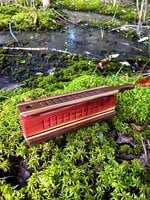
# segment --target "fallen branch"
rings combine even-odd
[[[73,53],[72,53],[68,51],[54,48],[43,47],[39,48],[25,47],[4,47],[1,49],[6,50],[17,50],[32,51],[50,51],[64,53],[72,55],[78,55]]]
[[[124,25],[122,26],[121,26],[111,29],[110,32],[119,30],[122,31],[128,31],[127,28],[131,28],[131,29],[136,31],[138,26],[139,25]],[[146,25],[141,25],[141,28],[145,28],[149,29],[150,27],[150,26]]]
[[[4,50],[19,50],[32,51],[48,51],[48,47],[39,48],[25,47],[3,47]]]
[[[18,40],[13,33],[12,30],[11,26],[11,22],[9,22],[9,30],[11,35],[17,43],[18,42],[20,42]]]
[[[146,147],[146,145],[142,139],[141,142],[143,147],[145,159],[145,162],[148,163],[148,157]]]
[[[128,25],[124,25],[124,26],[129,27],[137,27],[139,25],[135,25],[129,24]],[[150,26],[146,25],[142,25],[141,27],[144,28],[150,28]]]

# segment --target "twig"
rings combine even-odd
[[[76,54],[72,53],[68,51],[54,48],[43,47],[39,48],[25,47],[3,47],[4,50],[17,50],[32,51],[50,51],[64,53],[72,55],[78,55]]]
[[[54,51],[62,53],[66,53],[72,55],[77,55],[77,54],[69,52],[69,51],[62,50],[53,48],[48,49],[51,51]]]
[[[140,71],[142,73],[147,64],[150,62],[150,58],[144,65]]]
[[[92,73],[94,74],[96,72],[97,68],[97,65]]]
[[[132,25],[125,25],[114,28],[110,30],[110,32],[120,30],[123,28],[127,28],[128,27],[132,29],[132,30],[136,30],[138,26],[139,25],[134,25],[130,24]],[[150,27],[150,26],[146,25],[141,25],[141,28],[145,28],[149,29]]]
[[[25,47],[3,47],[4,50],[19,50],[32,51],[41,51],[39,50],[44,51],[42,50],[46,51],[49,49],[47,47],[39,48]]]
[[[117,72],[115,76],[116,78],[120,72],[123,68],[124,67],[123,64]]]
[[[18,40],[13,33],[12,30],[11,26],[11,22],[9,22],[9,30],[11,35],[17,43],[18,42],[20,42]]]
[[[0,57],[1,56],[14,57],[20,57],[20,55],[16,55],[10,54],[0,53]]]
[[[150,140],[147,139],[148,148],[150,148]]]
[[[73,24],[76,25],[79,23],[73,22],[70,20],[66,18],[54,9],[53,10],[59,17],[58,16],[59,20],[60,20],[64,22],[68,22]]]
[[[124,25],[122,26],[131,27],[137,27],[139,25],[135,25],[129,24],[131,25],[127,24],[129,25]],[[150,28],[150,26],[146,25],[142,25],[141,27],[144,28]]]
[[[6,176],[1,178],[0,179],[1,180],[6,180],[6,179],[14,177],[15,176]]]
[[[132,48],[141,52],[143,51],[143,50],[133,46],[128,43],[122,43],[123,45],[128,46]]]
[[[144,144],[143,140],[141,140],[144,152],[146,164],[148,161],[147,152],[145,142]]]
[[[66,18],[54,9],[53,10],[54,12],[62,18],[62,19],[67,20],[67,18]]]

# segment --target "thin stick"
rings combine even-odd
[[[123,45],[128,46],[134,49],[142,52],[143,50],[133,46],[128,43],[122,43]]]
[[[139,25],[135,25],[129,24],[131,25],[125,25],[114,28],[109,31],[110,32],[120,30],[124,27],[128,27],[133,30],[136,30],[138,26]],[[149,29],[150,27],[150,26],[146,25],[141,25],[141,28],[145,28]]]
[[[25,47],[3,47],[4,50],[20,50],[31,51],[29,50],[34,51],[39,51],[41,50],[44,51],[42,50],[47,51],[48,49],[48,47],[39,48]]]
[[[143,22],[147,21],[146,20],[147,11],[148,7],[148,2],[149,1],[145,0],[144,4],[143,17]]]
[[[68,22],[74,24],[75,25],[79,24],[74,22],[73,22],[70,20],[66,18],[57,11],[54,9],[52,10],[59,16],[61,17],[57,17],[64,22]]]
[[[144,152],[146,163],[148,162],[147,152],[145,142],[144,144],[143,140],[141,140]]]
[[[144,65],[140,71],[142,73],[147,64],[150,62],[150,58]]]
[[[14,177],[15,176],[6,176],[1,178],[0,179],[1,180],[6,180],[6,179]]]
[[[140,12],[139,6],[139,2],[140,1],[136,0],[136,4],[137,10],[138,16]]]
[[[123,68],[124,67],[123,64],[117,72],[115,76],[115,77],[118,76],[118,75]]]
[[[146,142],[147,140],[148,148],[150,148],[150,140],[147,139]]]
[[[20,57],[20,55],[7,54],[1,53],[0,52],[0,56],[15,57]]]
[[[20,42],[18,40],[13,33],[12,30],[11,26],[11,22],[9,22],[9,30],[11,35],[17,43],[18,42]]]
[[[72,53],[68,51],[63,50],[54,48],[43,47],[39,48],[41,47],[37,48],[27,47],[3,47],[4,50],[17,50],[32,51],[50,51],[64,53],[72,55],[77,55],[77,54]]]

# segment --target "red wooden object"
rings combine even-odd
[[[20,113],[20,118],[23,134],[28,144],[37,143],[63,134],[98,121],[107,119],[115,115],[116,97],[116,93],[120,90],[133,88],[133,85],[124,85],[126,86],[110,87],[99,87],[82,91],[64,94],[28,102],[24,102],[17,105]]]

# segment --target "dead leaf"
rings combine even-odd
[[[145,87],[150,86],[150,76],[148,76],[146,77],[141,79],[135,82],[137,83],[134,84],[139,85],[143,87]]]
[[[98,63],[96,65],[97,68],[103,69],[108,66],[108,64],[112,59],[116,58],[121,54],[111,54],[113,55],[109,55],[107,58],[103,59]]]
[[[116,156],[116,160],[120,162],[124,160],[130,161],[136,158],[136,156],[131,154],[119,154]]]
[[[98,68],[103,69],[107,67],[108,65],[108,60],[106,59],[101,60],[98,64],[97,62],[96,66]]]
[[[132,126],[136,131],[140,132],[144,131],[146,124],[142,125],[144,126],[135,125],[137,124],[132,124]]]
[[[117,144],[128,144],[132,146],[133,147],[137,146],[136,145],[135,142],[132,137],[124,135],[121,133],[117,133],[118,135]]]

